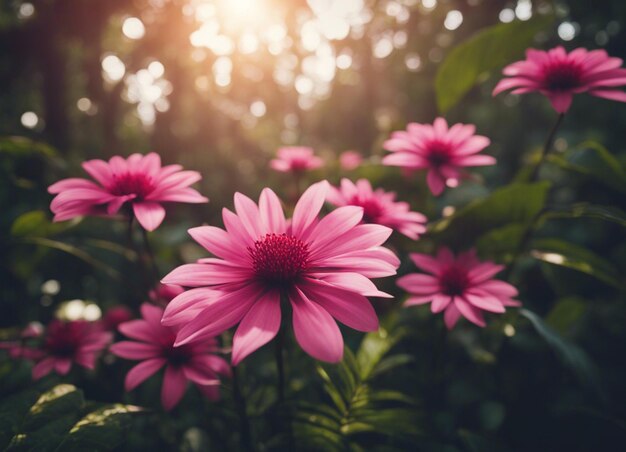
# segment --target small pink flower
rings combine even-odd
[[[129,203],[139,223],[147,230],[152,231],[160,225],[166,214],[161,202],[205,203],[209,200],[188,186],[202,179],[197,171],[183,171],[180,165],[161,166],[161,158],[155,153],[150,153],[144,156],[140,154],[133,154],[126,159],[116,155],[107,162],[100,160],[85,161],[82,166],[98,183],[79,178],[72,178],[59,181],[48,188],[49,193],[56,195],[51,204],[51,210],[55,214],[54,221],[64,221],[78,216],[99,214],[108,215],[115,215],[125,203]]]
[[[127,307],[122,305],[118,305],[108,309],[100,321],[102,328],[107,331],[116,331],[119,325],[124,322],[131,320],[133,318],[133,314],[131,310]]]
[[[389,228],[372,224],[361,224],[364,209],[354,206],[340,207],[323,218],[317,219],[327,195],[329,184],[324,180],[309,187],[296,204],[292,219],[286,221],[281,202],[273,191],[267,188],[262,191],[258,204],[238,192],[234,198],[236,214],[224,208],[223,219],[226,230],[210,226],[193,228],[189,232],[193,238],[216,257],[179,267],[166,276],[162,281],[193,288],[176,297],[166,308],[163,319],[165,325],[181,325],[176,344],[181,345],[206,336],[212,336],[239,324],[233,339],[232,363],[236,364],[275,337],[281,325],[281,300],[290,303],[293,314],[293,327],[296,339],[305,352],[322,361],[339,362],[343,355],[343,337],[334,319],[358,331],[375,331],[378,327],[378,317],[366,296],[391,297],[377,289],[369,279],[394,275],[399,264],[397,257],[382,245],[393,231]],[[214,288],[222,292],[217,296]]]
[[[219,398],[219,375],[230,376],[230,368],[225,360],[215,355],[218,350],[216,338],[212,337],[174,348],[177,329],[161,325],[162,309],[144,302],[141,307],[142,319],[125,322],[119,326],[119,331],[135,341],[123,341],[113,344],[110,349],[112,353],[122,358],[142,361],[128,372],[125,379],[125,389],[129,392],[165,366],[165,370],[161,394],[161,402],[165,410],[170,410],[176,406],[182,398],[186,390],[188,381],[193,382],[204,395],[213,401]]]
[[[586,92],[594,96],[622,102],[626,102],[626,93],[614,88],[626,85],[626,69],[621,68],[623,61],[619,58],[609,57],[605,50],[597,50],[589,51],[583,48],[579,48],[567,53],[561,45],[548,51],[528,49],[526,53],[526,60],[516,62],[504,68],[503,74],[509,77],[499,81],[493,92],[493,96],[513,88],[513,94],[522,94],[537,91],[548,97],[554,109],[559,113],[564,113],[569,109],[575,94]]]
[[[433,314],[444,311],[444,320],[448,329],[453,329],[461,315],[476,325],[484,327],[485,323],[482,311],[502,314],[507,306],[521,306],[519,302],[511,299],[519,294],[511,284],[492,278],[504,268],[491,262],[479,262],[474,249],[460,254],[456,259],[449,249],[443,247],[434,258],[425,254],[413,253],[409,256],[417,267],[432,275],[416,274],[408,274],[398,279],[397,284],[412,295],[405,303],[405,307],[430,303]]]
[[[43,325],[38,322],[30,322],[19,334],[19,338],[14,340],[4,341],[0,342],[0,350],[6,350],[11,358],[16,359],[21,359],[30,361],[40,359],[42,355],[41,351],[33,347],[31,343],[33,339],[39,338],[43,335],[44,331]]]
[[[361,154],[356,151],[349,150],[342,153],[339,158],[340,165],[343,170],[347,171],[351,171],[357,168],[362,164],[363,160]]]
[[[319,157],[314,155],[314,150],[309,147],[283,147],[278,150],[277,154],[278,158],[271,160],[270,165],[272,169],[282,172],[291,172],[300,173],[316,169],[323,166],[323,160]]]
[[[433,125],[412,123],[408,124],[406,131],[397,131],[392,133],[391,138],[384,143],[382,147],[394,153],[384,157],[383,164],[393,166],[399,166],[408,170],[427,169],[427,184],[434,195],[441,195],[446,185],[453,187],[457,186],[459,179],[466,177],[466,173],[461,168],[466,167],[493,165],[496,161],[494,157],[486,155],[476,155],[490,144],[490,140],[484,136],[474,135],[476,128],[472,125],[456,124],[449,128],[445,118],[436,118]]]
[[[33,379],[38,380],[53,371],[61,375],[67,374],[70,370],[73,363],[77,364],[88,369],[94,369],[96,360],[100,354],[112,340],[112,334],[104,331],[95,323],[82,320],[65,322],[55,319],[47,326],[42,346],[37,350],[41,353],[40,359],[32,370]]]
[[[392,192],[386,192],[381,189],[373,190],[369,181],[365,179],[359,179],[355,184],[349,180],[343,178],[339,188],[332,187],[328,195],[328,201],[335,206],[343,206],[350,205],[363,207],[363,223],[369,223],[387,226],[413,239],[417,239],[419,235],[426,231],[424,224],[427,220],[425,216],[420,213],[411,211],[408,203],[395,201],[396,194]]]
[[[149,292],[149,301],[159,306],[164,307],[174,298],[184,292],[184,288],[180,286],[176,285],[169,285],[158,283],[156,287]]]

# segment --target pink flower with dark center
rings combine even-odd
[[[383,164],[393,166],[398,166],[408,170],[427,169],[427,183],[432,193],[439,196],[447,185],[454,188],[459,184],[459,179],[467,177],[462,167],[482,166],[493,165],[496,161],[494,157],[486,155],[476,155],[491,143],[485,136],[475,135],[475,127],[472,125],[456,124],[449,128],[445,118],[436,118],[433,125],[412,123],[408,124],[406,131],[397,131],[392,133],[391,138],[384,143],[382,147],[394,153],[384,157]]]
[[[258,204],[238,192],[234,198],[236,214],[224,208],[223,217],[226,230],[210,226],[193,228],[188,233],[217,258],[201,259],[198,263],[184,265],[171,272],[162,281],[193,288],[175,298],[165,309],[163,323],[167,325],[181,325],[176,344],[182,345],[202,337],[215,335],[238,324],[233,340],[232,363],[236,364],[275,337],[281,325],[281,301],[291,304],[295,337],[302,349],[315,358],[329,362],[339,362],[343,355],[343,337],[334,319],[358,331],[375,331],[378,327],[378,317],[366,296],[391,297],[377,289],[369,279],[394,275],[399,263],[397,256],[382,246],[393,230],[374,224],[361,224],[364,208],[353,206],[340,207],[323,218],[317,219],[330,187],[325,180],[308,188],[297,203],[291,220],[287,222],[279,198],[268,187],[262,191]],[[216,297],[214,289],[222,292]]]
[[[96,360],[100,354],[112,340],[112,334],[104,331],[95,323],[82,320],[65,322],[55,319],[47,326],[42,345],[38,350],[41,354],[41,358],[32,370],[33,379],[38,380],[53,371],[61,375],[67,374],[70,370],[73,362],[88,369],[94,369]]]
[[[408,274],[398,279],[397,284],[411,294],[405,303],[405,307],[430,303],[433,314],[444,311],[444,320],[448,329],[453,329],[461,315],[478,326],[485,327],[483,312],[505,313],[505,307],[522,305],[513,299],[518,293],[515,287],[505,282],[492,278],[504,268],[491,262],[479,262],[474,249],[460,254],[456,258],[448,248],[441,248],[436,257],[415,253],[409,255],[417,267],[430,274]]]
[[[322,167],[324,164],[323,160],[319,157],[314,155],[314,150],[309,147],[283,147],[278,150],[276,159],[271,160],[270,165],[272,169],[282,172],[290,172],[301,173]]]
[[[103,329],[107,331],[116,331],[119,325],[124,322],[131,320],[133,318],[133,314],[131,310],[127,307],[122,305],[118,305],[108,309],[102,318],[99,322]]]
[[[119,331],[135,341],[123,341],[113,344],[110,349],[112,353],[122,358],[142,361],[128,372],[125,379],[125,390],[131,391],[162,368],[165,367],[161,396],[161,402],[165,410],[170,410],[176,406],[182,398],[186,390],[188,381],[193,382],[203,394],[211,400],[217,400],[219,396],[219,375],[230,376],[230,367],[224,359],[216,355],[218,348],[216,338],[210,337],[174,348],[177,329],[161,325],[163,309],[145,302],[141,307],[142,319],[122,323],[119,327]]]
[[[82,178],[72,178],[59,181],[48,188],[49,193],[56,195],[51,204],[51,210],[55,214],[54,221],[62,221],[84,215],[115,215],[126,202],[131,207],[139,223],[147,230],[152,231],[160,225],[166,214],[161,202],[205,203],[209,200],[188,186],[202,179],[197,171],[182,171],[181,165],[170,165],[162,167],[160,158],[155,152],[146,155],[133,154],[126,159],[115,155],[107,162],[100,160],[90,160],[82,164],[85,171],[97,181],[97,183]]]
[[[343,206],[350,205],[363,207],[363,223],[369,223],[387,226],[413,239],[417,239],[419,235],[425,232],[426,228],[424,224],[427,220],[425,216],[420,213],[411,211],[408,203],[395,201],[396,194],[392,192],[386,192],[381,189],[373,190],[369,181],[365,179],[360,179],[355,183],[343,178],[339,188],[332,187],[327,198],[330,203],[336,206]]]
[[[169,285],[158,283],[156,287],[149,292],[149,301],[159,306],[164,307],[174,298],[178,295],[184,292],[184,288],[180,286],[176,285]]]
[[[363,158],[359,152],[350,150],[349,151],[345,151],[340,155],[339,159],[341,168],[346,171],[351,171],[359,167],[363,163]]]
[[[537,91],[548,97],[554,109],[559,113],[564,113],[570,108],[574,95],[586,92],[594,96],[622,102],[626,102],[626,93],[614,88],[626,85],[626,69],[621,68],[623,61],[619,58],[609,57],[605,50],[597,50],[589,51],[583,48],[579,48],[567,53],[561,45],[546,52],[529,48],[526,53],[526,60],[516,62],[504,68],[503,73],[507,77],[498,83],[493,92],[494,96],[504,91],[511,89],[513,94],[522,94]]]

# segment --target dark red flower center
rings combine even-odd
[[[545,84],[547,89],[551,91],[567,91],[579,87],[581,82],[582,70],[578,64],[562,62],[546,68]]]
[[[383,209],[378,200],[373,199],[362,200],[355,196],[350,203],[352,205],[363,207],[363,223],[377,223],[377,221],[383,213]]]
[[[443,270],[439,278],[440,289],[443,294],[451,296],[458,296],[464,294],[469,285],[469,280],[466,270],[453,265]]]
[[[163,353],[165,358],[171,366],[181,366],[186,364],[192,359],[193,355],[190,345],[182,345],[177,347],[172,346],[164,348]]]
[[[153,179],[148,175],[141,173],[136,173],[126,172],[128,173],[118,174],[113,176],[114,180],[109,189],[111,193],[117,196],[130,195],[136,195],[136,200],[142,200],[156,188]]]
[[[439,167],[449,163],[451,158],[450,153],[450,146],[446,143],[438,141],[434,141],[429,145],[428,149],[428,153],[426,157],[432,167]]]
[[[278,234],[272,233],[266,235],[254,243],[254,248],[248,248],[252,259],[254,271],[258,277],[271,284],[284,285],[294,281],[307,269],[309,254],[308,244],[292,236],[285,234]]]
[[[84,339],[87,332],[88,326],[83,322],[78,321],[65,323],[59,322],[54,322],[49,326],[45,342],[44,347],[51,355],[59,357],[70,358],[74,356]]]

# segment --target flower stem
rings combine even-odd
[[[236,366],[231,366],[232,374],[233,395],[240,422],[241,437],[242,449],[246,451],[253,451],[254,449],[252,444],[249,418],[248,418],[245,399],[241,391],[238,376],[238,371]]]
[[[159,273],[154,253],[150,244],[147,232],[143,227],[141,228],[144,245],[145,250],[149,260],[152,273],[152,277],[153,279],[150,288],[157,285],[159,281]]]
[[[285,381],[284,362],[283,358],[284,338],[284,333],[282,325],[277,334],[275,342],[275,357],[277,369],[278,377],[278,400],[280,405],[284,405],[285,397]]]
[[[540,168],[547,157],[552,148],[555,139],[556,133],[563,121],[565,113],[560,113],[555,123],[550,131],[543,148],[542,154],[538,162],[533,169],[531,173],[529,181],[534,182],[537,180],[539,173]]]

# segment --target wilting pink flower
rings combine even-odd
[[[493,96],[513,88],[513,94],[522,94],[537,91],[548,97],[554,109],[559,113],[565,113],[569,108],[575,94],[586,92],[595,96],[617,101],[626,102],[626,93],[614,88],[626,85],[626,69],[621,68],[623,61],[619,58],[611,57],[603,50],[597,50],[589,51],[583,48],[579,48],[567,53],[561,45],[546,52],[529,48],[526,53],[526,60],[516,62],[504,68],[503,74],[509,77],[499,81],[493,92]]]
[[[427,183],[433,194],[438,195],[442,193],[446,185],[454,187],[458,185],[458,181],[467,175],[462,168],[467,167],[492,165],[496,162],[494,157],[486,155],[476,155],[490,144],[490,140],[484,136],[474,135],[476,128],[472,125],[456,124],[449,128],[445,118],[436,118],[433,125],[413,123],[408,124],[406,131],[397,131],[392,133],[391,138],[384,143],[382,147],[394,153],[384,157],[383,164],[393,166],[399,166],[408,170],[427,169]]]
[[[300,173],[316,169],[323,166],[323,160],[319,157],[314,155],[314,150],[309,147],[301,147],[283,147],[278,150],[276,159],[271,160],[270,165],[272,169],[282,172],[293,172]]]
[[[47,326],[41,347],[38,349],[41,358],[32,369],[33,379],[38,380],[53,371],[63,376],[68,373],[73,363],[89,369],[93,369],[97,358],[112,339],[112,334],[104,331],[95,323],[82,320],[65,322],[55,319]]]
[[[165,218],[165,210],[160,203],[165,202],[203,203],[209,200],[188,186],[201,179],[201,175],[195,171],[183,171],[180,165],[161,166],[161,159],[155,152],[145,155],[133,154],[126,159],[119,156],[112,157],[109,161],[95,160],[86,161],[82,165],[85,171],[97,181],[97,183],[82,178],[72,178],[59,181],[48,188],[49,193],[56,195],[51,204],[51,210],[55,214],[54,221],[63,221],[79,216],[96,214],[115,215],[126,202],[131,206],[136,218],[145,229],[151,231],[157,228]]]
[[[363,160],[361,154],[356,151],[349,150],[342,153],[339,158],[340,165],[343,170],[348,171],[354,170],[360,166]]]
[[[169,285],[158,283],[156,287],[149,292],[149,301],[159,306],[164,307],[174,298],[178,295],[184,292],[184,288],[180,286],[176,285]]]
[[[133,314],[131,310],[127,307],[122,305],[118,305],[108,309],[100,321],[101,327],[107,331],[116,331],[119,325],[124,322],[131,320],[133,318]]]
[[[392,192],[386,192],[381,189],[373,190],[369,181],[365,179],[360,179],[355,183],[343,178],[339,188],[332,187],[327,197],[328,201],[335,206],[343,206],[350,205],[363,207],[363,222],[387,226],[413,239],[417,239],[419,235],[426,231],[424,224],[427,220],[425,216],[420,213],[411,211],[408,203],[395,201],[396,194]]]
[[[339,362],[343,354],[343,339],[335,319],[358,331],[372,331],[378,328],[378,317],[366,296],[385,297],[389,295],[379,291],[369,279],[394,275],[399,263],[397,256],[382,246],[393,230],[373,224],[361,224],[364,209],[354,206],[340,207],[319,220],[318,215],[325,201],[329,186],[325,180],[308,188],[297,203],[291,221],[286,221],[280,201],[273,191],[267,188],[262,191],[258,204],[238,192],[234,198],[236,214],[224,208],[223,217],[226,230],[210,226],[193,228],[188,233],[217,258],[201,259],[198,263],[184,265],[172,271],[163,281],[193,288],[176,297],[165,309],[163,321],[166,325],[181,325],[176,344],[182,345],[196,339],[217,334],[239,323],[233,339],[232,363],[236,364],[273,338],[281,326],[281,300],[290,303],[293,313],[293,326],[296,340],[307,353],[322,361]],[[213,289],[219,289],[223,293],[216,296]]]
[[[482,311],[502,314],[507,306],[520,306],[519,302],[512,299],[518,292],[511,284],[492,278],[504,268],[491,262],[480,262],[477,258],[474,249],[460,254],[456,258],[448,248],[441,248],[436,257],[415,253],[409,255],[417,267],[432,275],[409,274],[398,279],[397,284],[411,294],[404,306],[410,306],[431,303],[431,309],[434,314],[444,311],[444,320],[448,329],[453,329],[461,315],[476,325],[484,327],[485,323]]]
[[[218,349],[216,339],[212,337],[174,348],[177,329],[161,325],[163,309],[145,302],[141,307],[142,319],[125,322],[119,326],[119,331],[135,341],[123,341],[113,344],[110,349],[112,353],[122,358],[142,361],[128,372],[125,379],[125,390],[131,391],[155,373],[165,366],[165,370],[161,393],[161,403],[166,410],[170,410],[179,403],[186,390],[188,381],[193,382],[203,394],[212,400],[219,398],[219,375],[230,375],[230,368],[225,360],[215,355]]]

